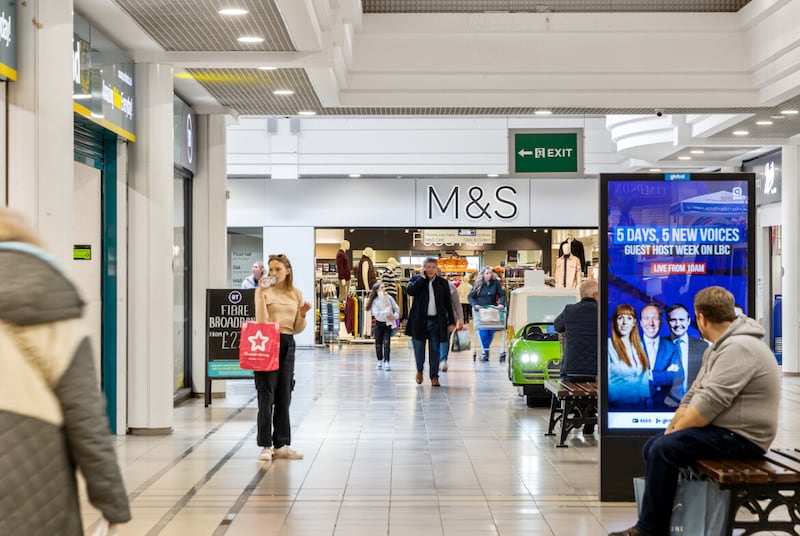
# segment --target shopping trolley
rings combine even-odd
[[[472,357],[475,362],[477,358],[477,352],[479,347],[483,350],[489,351],[489,348],[483,349],[478,332],[480,330],[497,331],[501,332],[500,345],[500,361],[503,362],[506,356],[506,346],[507,342],[506,329],[506,308],[501,309],[497,306],[483,306],[473,312],[474,335],[477,340],[472,343],[473,352]]]

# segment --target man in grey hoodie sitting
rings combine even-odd
[[[780,371],[774,356],[764,341],[765,330],[753,320],[743,315],[736,317],[734,296],[723,287],[707,287],[696,294],[694,303],[695,315],[701,335],[713,344],[705,351],[699,373],[687,392],[667,429],[646,442],[642,452],[646,463],[646,483],[638,522],[635,526],[608,536],[659,536],[668,534],[671,514],[677,486],[679,469],[702,459],[758,458],[768,450],[776,434],[781,384]]]

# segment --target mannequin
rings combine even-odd
[[[374,250],[370,247],[366,247],[359,262],[356,275],[357,279],[357,290],[370,290],[377,281],[377,274],[375,270],[373,258],[375,254]]]
[[[582,274],[580,261],[576,256],[571,254],[571,248],[570,243],[566,242],[560,246],[559,251],[560,255],[556,262],[555,274],[555,287],[560,288],[578,288],[580,284]]]
[[[398,262],[394,257],[389,257],[387,260],[387,269],[382,274],[381,278],[387,293],[392,296],[396,300],[397,298],[397,289],[396,285],[398,278],[397,270]]]
[[[567,239],[561,243],[562,248],[564,244],[569,244],[572,255],[578,259],[580,263],[580,269],[582,273],[586,267],[584,248],[584,244],[575,238],[574,232],[569,232]],[[563,256],[562,250],[559,248],[559,257]]]
[[[347,239],[340,242],[340,248],[337,253],[336,258],[337,276],[339,280],[339,292],[338,296],[339,300],[346,300],[351,277],[351,266],[348,254],[346,253],[350,248],[350,243]]]

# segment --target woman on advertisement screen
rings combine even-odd
[[[628,304],[620,304],[613,311],[611,323],[611,336],[608,341],[608,351],[609,361],[608,374],[609,378],[608,389],[609,406],[618,409],[628,408],[633,409],[646,408],[650,397],[649,380],[648,376],[649,362],[637,329],[637,314],[634,308]]]

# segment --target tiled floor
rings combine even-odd
[[[553,439],[543,436],[547,423],[547,410],[527,408],[494,355],[489,363],[473,363],[470,352],[451,355],[449,371],[441,374],[442,388],[432,388],[427,377],[422,386],[415,385],[413,359],[407,345],[398,341],[392,348],[392,372],[376,370],[372,345],[346,345],[341,349],[297,350],[297,384],[292,405],[293,447],[305,454],[305,460],[260,463],[255,438],[255,394],[251,381],[228,382],[227,398],[215,400],[208,410],[198,398],[176,408],[173,435],[154,437],[118,437],[118,451],[133,509],[133,521],[119,528],[122,535],[250,535],[425,536],[429,535],[508,536],[593,536],[628,527],[636,517],[632,503],[599,503],[598,438],[573,434],[568,449],[555,449]],[[784,378],[781,431],[775,445],[799,444],[800,428],[795,417],[800,403],[800,380]],[[89,535],[99,515],[83,500],[85,524]]]

